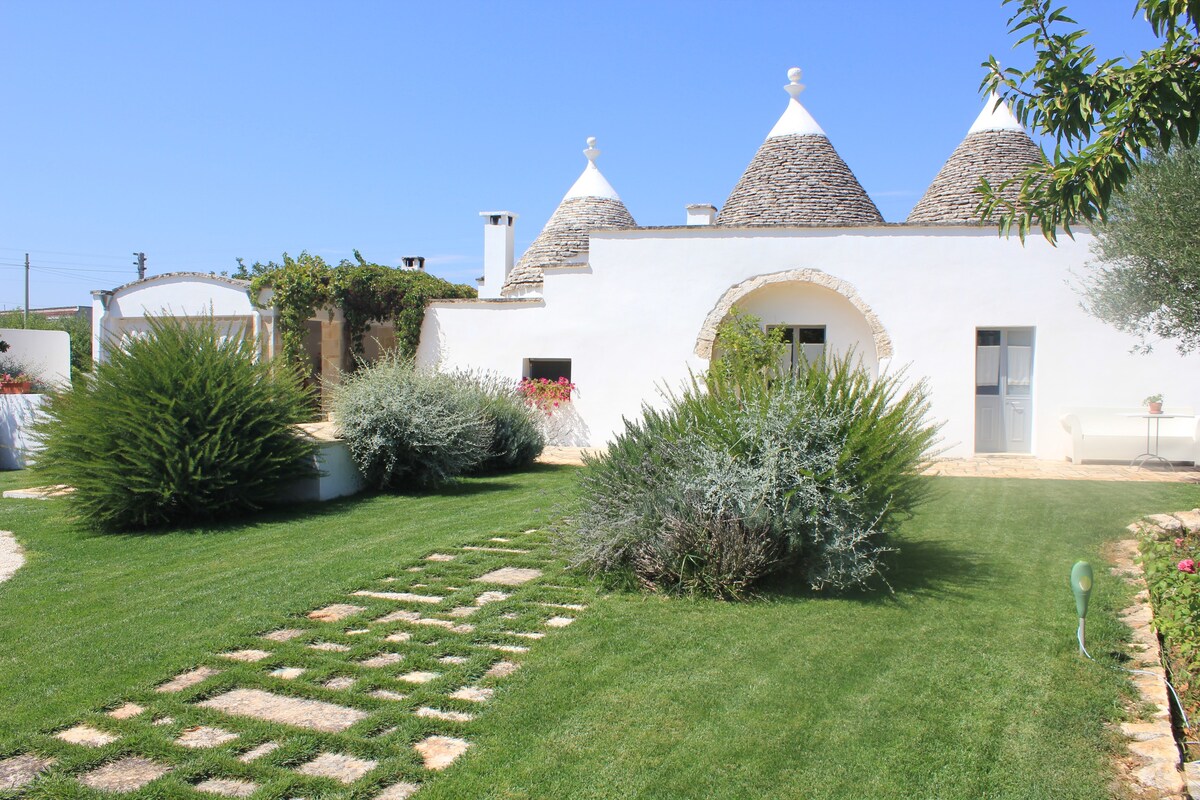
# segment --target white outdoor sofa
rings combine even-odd
[[[1068,456],[1073,463],[1098,462],[1127,463],[1147,451],[1147,420],[1141,417],[1124,415],[1146,413],[1146,408],[1105,408],[1082,407],[1065,409],[1059,421],[1068,437]],[[1164,407],[1164,415],[1176,414],[1181,416],[1150,421],[1150,450],[1154,449],[1155,426],[1158,426],[1158,455],[1172,462],[1192,464],[1196,462],[1199,420],[1191,407]]]

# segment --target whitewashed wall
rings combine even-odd
[[[636,414],[642,402],[659,402],[659,386],[675,387],[708,364],[693,353],[703,322],[728,288],[753,276],[799,269],[819,270],[849,283],[880,320],[896,350],[886,369],[908,366],[909,376],[928,378],[936,418],[944,421],[943,436],[950,456],[971,456],[974,442],[974,332],[981,327],[1035,327],[1033,453],[1050,459],[1066,456],[1066,436],[1058,421],[1065,409],[1077,406],[1137,407],[1146,395],[1162,391],[1170,405],[1200,406],[1200,375],[1193,358],[1182,358],[1166,343],[1149,356],[1130,353],[1133,340],[1083,313],[1070,276],[1088,261],[1088,235],[1062,239],[1056,249],[1037,236],[1024,243],[998,237],[992,229],[887,226],[849,229],[737,229],[701,227],[594,233],[588,267],[548,272],[542,300],[518,302],[434,303],[426,316],[418,359],[448,367],[482,367],[520,378],[524,358],[570,358],[579,393],[576,406],[591,445],[603,445],[621,425],[621,416]],[[803,307],[804,319],[782,318],[787,292],[780,290],[758,307],[791,323],[828,324],[831,331],[855,328],[840,300],[829,305],[825,321],[810,318],[813,308]],[[800,287],[794,300],[806,302],[818,295]]]
[[[63,331],[0,328],[0,338],[10,345],[9,351],[0,355],[0,361],[11,360],[23,365],[27,371],[34,373],[45,383],[64,386],[70,384],[70,336]]]

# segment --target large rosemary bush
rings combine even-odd
[[[476,389],[480,413],[492,422],[492,435],[486,458],[474,469],[478,472],[501,472],[525,468],[531,465],[544,449],[545,439],[538,425],[540,412],[522,396],[516,383],[493,373],[478,371],[456,373],[453,377]]]
[[[334,391],[334,409],[338,425],[355,462],[369,483],[379,488],[432,487],[476,469],[488,458],[495,425],[482,411],[480,393],[472,383],[455,376],[415,368],[412,361],[394,353],[347,376]]]
[[[293,426],[307,417],[308,399],[295,372],[280,364],[268,365],[257,360],[253,340],[224,336],[211,319],[182,321],[167,317],[149,319],[150,334],[109,349],[109,360],[78,379],[68,391],[51,396],[37,430],[44,447],[34,467],[46,480],[75,487],[67,502],[85,523],[103,529],[131,529],[224,518],[263,507],[289,479],[310,475],[314,445],[297,436]]]
[[[796,375],[749,370],[715,370],[671,397],[665,410],[645,407],[640,420],[630,421],[603,457],[588,460],[582,475],[582,504],[560,538],[576,562],[598,572],[632,574],[641,583],[663,589],[736,597],[744,594],[761,578],[782,571],[796,576],[817,590],[865,586],[881,575],[882,559],[896,525],[921,501],[927,485],[917,475],[937,431],[924,420],[928,409],[923,383],[904,389],[902,376],[874,378],[848,356],[802,367]]]

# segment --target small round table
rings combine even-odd
[[[1193,415],[1139,412],[1140,413],[1124,413],[1120,416],[1146,419],[1146,451],[1136,457],[1130,462],[1130,466],[1141,468],[1149,461],[1159,461],[1165,464],[1173,471],[1173,466],[1169,460],[1159,455],[1159,427],[1162,419],[1185,418],[1193,418]],[[1153,447],[1151,443],[1151,421],[1154,421],[1153,440]]]

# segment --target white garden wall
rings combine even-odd
[[[69,385],[71,377],[70,356],[70,335],[63,331],[0,328],[0,339],[9,344],[9,351],[0,355],[0,362],[11,360],[21,365],[29,372],[47,384],[64,386]]]

